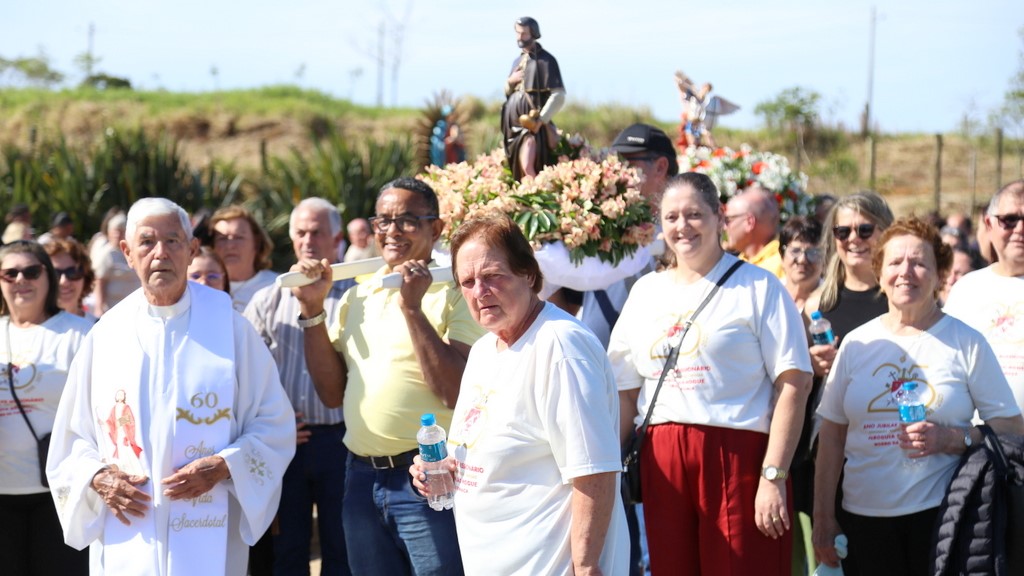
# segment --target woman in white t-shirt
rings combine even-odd
[[[602,345],[592,333],[576,319],[537,296],[544,282],[532,249],[515,222],[503,215],[477,217],[462,224],[451,239],[452,266],[472,317],[489,332],[472,347],[463,376],[448,438],[451,469],[456,472],[455,519],[465,574],[619,575],[628,573],[629,543],[619,485],[621,465],[617,427],[618,411],[615,383]],[[418,456],[410,470],[417,488],[425,493],[423,470]]]
[[[0,540],[0,560],[5,574],[55,574],[84,575],[88,573],[88,553],[65,546],[53,499],[43,483],[36,441],[50,434],[59,401],[66,381],[68,367],[92,323],[60,310],[57,301],[57,277],[51,261],[41,245],[31,241],[18,241],[0,248],[0,372],[0,488],[0,522],[4,535]]]
[[[844,532],[849,542],[849,556],[842,562],[846,575],[888,575],[911,576],[928,574],[928,561],[936,512],[961,454],[970,446],[982,441],[982,434],[970,424],[975,412],[998,433],[1024,434],[1024,422],[996,358],[983,336],[958,320],[943,313],[936,300],[951,263],[951,252],[933,227],[913,217],[893,224],[880,237],[871,262],[888,301],[888,312],[853,330],[842,342],[817,412],[822,418],[816,466],[813,541],[819,560],[834,567],[838,562],[833,539]],[[927,412],[926,421],[901,426],[893,393],[908,381],[916,382]],[[842,510],[836,511],[837,484],[842,473]],[[908,467],[908,459],[921,461]]]
[[[811,383],[811,369],[803,322],[791,298],[774,275],[754,265],[742,264],[696,317],[683,339],[675,369],[668,373],[655,405],[640,460],[645,521],[652,572],[684,575],[735,574],[790,575],[792,508],[787,473],[801,429],[803,411]],[[624,442],[644,420],[668,354],[687,320],[737,258],[724,252],[720,240],[725,218],[717,189],[706,175],[686,172],[669,180],[659,208],[665,243],[676,263],[664,271],[643,276],[633,287],[611,336],[608,352],[620,390],[621,436]]]

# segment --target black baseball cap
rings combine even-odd
[[[676,150],[671,141],[664,131],[651,125],[637,123],[628,127],[618,134],[612,144],[611,149],[620,154],[629,154],[641,152],[651,152],[664,156],[675,158],[677,154]]]
[[[66,225],[73,224],[73,218],[66,212],[63,211],[59,212],[52,218],[51,227],[56,227]]]

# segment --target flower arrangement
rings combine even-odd
[[[629,168],[614,155],[592,154],[580,137],[563,136],[558,149],[559,162],[542,170],[536,177],[515,182],[505,163],[505,156],[502,148],[480,156],[474,161],[440,167],[430,166],[419,178],[432,186],[438,196],[441,218],[447,225],[442,237],[446,244],[453,231],[465,220],[482,211],[498,211],[509,215],[522,229],[535,248],[549,242],[563,242],[573,264],[580,265],[587,256],[615,265],[653,240],[655,229],[650,209],[639,189],[639,179],[635,169]]]
[[[743,144],[738,151],[725,147],[713,149],[702,147],[689,147],[680,158],[680,172],[693,171],[707,174],[718,188],[722,202],[726,202],[739,191],[755,183],[774,194],[780,209],[780,219],[784,222],[792,216],[810,214],[812,198],[806,191],[807,179],[806,174],[793,172],[784,156],[768,152],[755,152],[749,145]]]

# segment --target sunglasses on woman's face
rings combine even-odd
[[[69,281],[76,281],[84,278],[84,272],[80,267],[76,266],[64,268],[56,268],[55,272],[58,279],[63,276]]]
[[[855,227],[847,226],[834,226],[833,231],[835,238],[841,241],[847,241],[855,230],[859,238],[865,240],[869,239],[874,233],[876,228],[876,225],[872,223],[864,223]]]
[[[42,265],[38,264],[25,267],[26,268],[8,268],[0,270],[0,280],[8,282],[15,282],[19,275],[23,275],[26,280],[37,280],[42,274],[44,269]]]

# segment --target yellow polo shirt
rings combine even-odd
[[[343,399],[344,418],[347,429],[344,442],[351,452],[365,456],[381,456],[396,455],[417,448],[416,434],[420,426],[420,415],[434,412],[438,423],[447,430],[450,426],[452,413],[426,385],[420,365],[416,357],[406,321],[398,305],[399,289],[382,289],[378,282],[387,269],[383,268],[366,281],[350,289],[343,295],[338,317],[328,330],[333,346],[343,356],[347,366],[347,384]],[[433,284],[422,299],[422,310],[441,338],[447,342],[454,340],[471,346],[485,332],[471,317],[460,290],[451,282]]]
[[[743,255],[739,255],[740,259],[760,267],[770,272],[781,280],[785,275],[782,265],[782,258],[779,249],[779,242],[776,238],[767,244],[752,258],[748,259]]]

